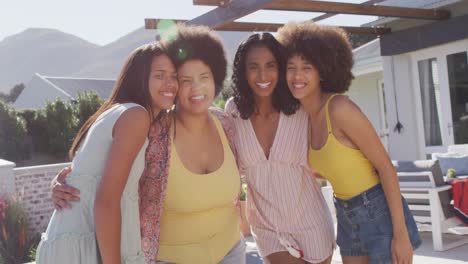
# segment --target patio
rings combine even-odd
[[[423,243],[420,248],[415,251],[415,255],[413,261],[414,264],[457,264],[468,263],[468,244],[463,246],[442,252],[437,252],[433,250],[432,243],[432,237],[430,232],[422,232],[421,236],[423,240]],[[257,252],[256,245],[252,237],[247,237],[247,264],[261,264],[263,263]],[[335,250],[332,261],[332,264],[338,264],[342,263],[341,258],[339,254],[339,250]],[[452,240],[457,239],[457,235],[445,234],[443,239]]]

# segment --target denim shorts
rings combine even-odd
[[[390,212],[388,206],[381,184],[379,184],[348,200],[344,200],[334,197],[337,214],[338,229],[337,234],[337,243],[340,248],[340,252],[342,256],[368,256],[370,264],[391,263],[392,255],[391,246],[393,235],[393,229]],[[407,204],[406,200],[402,197],[403,208],[406,225],[411,243],[414,249],[418,248],[422,242],[416,224]]]

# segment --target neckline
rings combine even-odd
[[[181,165],[183,169],[184,170],[193,175],[198,176],[204,177],[212,175],[219,172],[224,166],[226,161],[227,156],[225,144],[225,138],[226,140],[228,139],[224,137],[226,136],[220,134],[224,134],[224,130],[218,122],[220,121],[210,113],[209,114],[210,118],[212,119],[215,124],[218,134],[218,138],[219,136],[222,145],[223,151],[223,160],[221,164],[218,168],[211,172],[207,173],[198,173],[194,172],[187,168],[183,161],[180,159],[178,151],[174,141],[174,137],[172,135],[171,140],[171,147],[174,151],[174,155],[177,160]]]
[[[272,157],[274,148],[276,144],[277,139],[279,135],[279,132],[281,127],[283,116],[283,114],[280,110],[279,115],[279,117],[278,124],[272,144],[270,148],[268,158],[266,155],[259,141],[256,133],[250,118],[246,121],[248,121],[251,132],[252,133],[256,143],[257,148],[260,152],[263,159],[263,160],[270,161]]]

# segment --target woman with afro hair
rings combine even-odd
[[[278,39],[286,49],[287,63],[286,77],[288,86],[294,97],[299,100],[307,113],[310,122],[309,145],[309,163],[314,170],[331,183],[334,191],[338,226],[337,242],[344,263],[412,263],[413,252],[421,243],[417,227],[405,200],[401,195],[397,175],[389,157],[372,125],[356,104],[342,94],[347,91],[353,78],[352,72],[353,58],[351,47],[344,30],[336,27],[318,25],[310,22],[290,22],[278,30]]]

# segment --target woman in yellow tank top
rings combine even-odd
[[[146,263],[169,264],[244,264],[246,260],[245,255],[245,242],[239,230],[239,209],[236,205],[241,185],[239,172],[237,167],[234,148],[229,140],[233,137],[233,127],[229,123],[230,117],[219,109],[210,109],[213,99],[220,93],[227,70],[227,62],[225,53],[220,37],[207,27],[179,25],[176,30],[177,35],[167,46],[167,52],[177,68],[178,90],[175,110],[161,113],[150,128],[145,160],[145,169],[139,183],[141,247]],[[158,72],[150,73],[159,79]],[[161,96],[165,96],[168,91],[161,91]],[[135,263],[130,260],[125,263]]]
[[[390,159],[371,124],[356,104],[347,97],[339,94],[347,91],[353,78],[351,70],[353,65],[352,50],[344,31],[336,27],[322,26],[309,22],[298,23],[292,22],[287,24],[278,31],[278,39],[285,46],[287,55],[287,83],[294,97],[299,100],[309,115],[310,124],[309,147],[309,163],[316,172],[331,182],[334,190],[338,224],[337,240],[344,263],[411,263],[414,249],[422,243],[416,225],[405,201],[401,195],[395,170]]]

